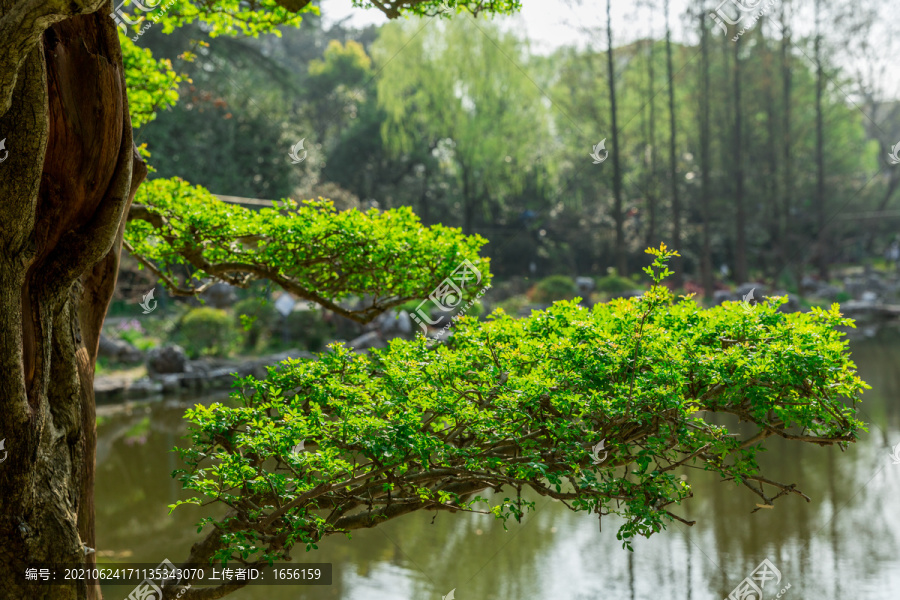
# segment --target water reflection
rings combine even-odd
[[[353,538],[331,537],[316,551],[295,550],[294,560],[334,563],[334,584],[330,587],[265,586],[245,588],[228,598],[251,600],[364,600],[439,599],[455,587],[458,600],[573,598],[721,600],[766,557],[775,564],[791,588],[783,597],[789,600],[895,599],[900,582],[900,466],[891,463],[890,447],[900,441],[900,336],[889,331],[873,339],[852,344],[853,356],[862,378],[874,388],[865,394],[862,409],[871,431],[845,452],[770,439],[760,461],[768,475],[781,482],[796,482],[812,502],[795,495],[778,501],[775,508],[750,514],[759,498],[745,489],[693,470],[688,474],[696,495],[679,509],[684,518],[698,521],[694,528],[677,524],[650,539],[637,539],[634,553],[623,550],[615,535],[620,522],[607,516],[600,525],[595,515],[573,514],[558,502],[536,497],[537,511],[505,530],[491,516],[424,512],[353,534]],[[192,401],[159,403],[104,416],[98,426],[97,533],[99,556],[158,564],[165,557],[178,563],[198,538],[195,526],[202,509],[184,506],[170,516],[166,506],[182,496],[178,484],[168,475],[180,465],[171,448],[183,442],[183,411]],[[107,589],[110,599],[126,595],[126,588]]]

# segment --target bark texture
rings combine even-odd
[[[94,1],[45,2],[0,1],[0,30],[10,33],[0,46],[13,46],[23,57],[21,61],[0,60],[0,99],[8,99],[8,109],[0,117],[0,134],[7,139],[8,158],[0,167],[0,403],[0,439],[6,439],[7,458],[0,466],[0,573],[0,595],[12,598],[78,599],[99,597],[99,587],[90,583],[23,588],[20,584],[25,568],[36,563],[94,563],[94,541],[93,500],[95,429],[93,378],[101,325],[114,289],[127,209],[146,171],[133,146],[121,51],[108,3]]]

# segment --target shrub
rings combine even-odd
[[[516,295],[494,304],[495,308],[502,308],[506,314],[514,317],[518,315],[520,310],[528,304],[528,298],[524,295]]]
[[[618,275],[614,269],[609,269],[607,276],[596,279],[596,291],[611,294],[619,294],[633,290],[637,287],[641,287],[635,281]]]
[[[196,358],[202,355],[207,355],[223,357],[230,353],[238,339],[238,335],[232,318],[225,310],[206,307],[191,309],[182,319],[179,328],[179,336],[186,351],[191,358]]]
[[[843,303],[848,301],[852,299],[852,295],[845,291],[839,291],[835,296],[835,301],[839,303]]]
[[[553,275],[543,279],[530,290],[528,296],[531,301],[540,304],[548,304],[560,300],[573,299],[576,295],[576,288],[574,280],[571,277],[563,275]]]
[[[278,323],[279,315],[272,302],[261,298],[248,298],[235,303],[234,310],[243,344],[245,350],[251,351],[259,347],[261,340],[272,332]]]

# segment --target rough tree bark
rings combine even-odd
[[[10,154],[0,169],[0,382],[0,439],[5,439],[8,457],[0,466],[0,560],[0,589],[11,598],[79,599],[100,597],[96,582],[23,589],[18,585],[26,566],[38,563],[94,563],[94,545],[93,496],[95,433],[93,378],[101,325],[114,289],[127,210],[146,169],[134,150],[121,51],[109,3],[102,0],[62,0],[24,1],[0,0],[0,128]]]

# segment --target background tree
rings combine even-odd
[[[622,173],[619,149],[619,130],[617,116],[616,91],[616,78],[611,13],[611,0],[607,0],[606,10],[607,22],[607,51],[608,81],[610,105],[612,146],[614,150],[612,154],[613,170],[613,187],[614,205],[613,212],[616,235],[615,241],[616,267],[619,274],[624,276],[628,274],[626,255],[622,206]]]
[[[450,171],[455,181],[457,210],[464,232],[482,230],[487,222],[500,223],[507,217],[505,200],[524,189],[528,174],[541,167],[538,161],[548,140],[548,119],[537,88],[515,66],[523,56],[522,47],[513,35],[487,23],[456,19],[439,23],[444,32],[440,38],[414,35],[419,24],[392,24],[383,31],[374,51],[382,73],[378,81],[378,101],[387,116],[382,126],[382,136],[395,156],[413,153],[420,143],[441,159],[442,167]],[[484,72],[494,73],[493,77],[483,77]]]

